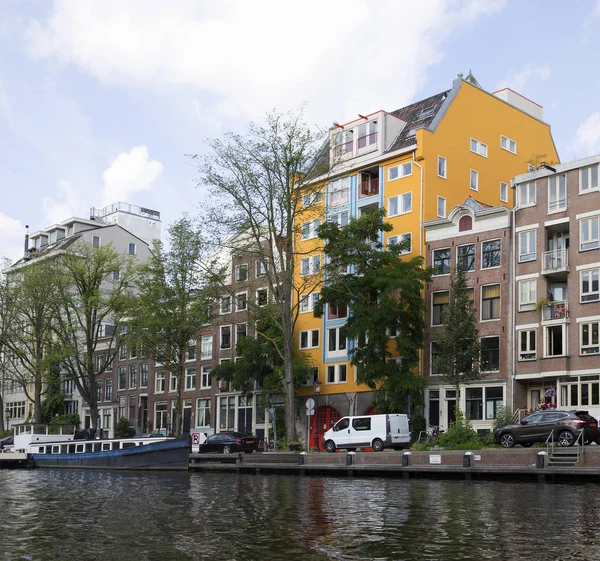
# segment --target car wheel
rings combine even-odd
[[[532,446],[533,444],[533,442],[523,442],[521,445],[524,447],[528,448]]]
[[[372,447],[375,452],[379,452],[383,450],[384,447],[383,442],[381,439],[377,438],[375,439],[374,439],[372,443]]]
[[[515,446],[515,440],[514,436],[510,433],[506,432],[501,435],[499,440],[502,447],[507,448],[511,448]]]
[[[570,431],[564,430],[558,434],[557,439],[559,445],[566,447],[574,445],[575,438],[574,434]]]
[[[229,454],[231,453],[231,449],[229,445],[225,445],[223,448],[223,453],[225,454]]]
[[[328,440],[325,445],[326,450],[331,453],[335,452],[337,447],[336,446],[333,440]]]

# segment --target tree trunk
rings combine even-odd
[[[286,439],[289,441],[296,441],[295,412],[295,387],[292,369],[292,341],[291,337],[284,337],[284,374],[285,404]]]

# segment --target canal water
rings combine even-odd
[[[13,560],[231,560],[440,560],[598,561],[600,557],[600,487],[593,485],[450,481],[365,478],[339,478],[207,473],[127,473],[106,471],[4,470],[0,472],[0,561]]]

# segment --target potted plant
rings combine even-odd
[[[556,389],[554,388],[549,388],[545,390],[544,395],[545,404],[547,408],[556,408]]]
[[[548,299],[542,298],[537,301],[535,307],[536,311],[540,311],[550,305],[550,303]]]

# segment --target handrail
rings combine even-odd
[[[582,457],[585,451],[585,444],[583,434],[584,436],[584,429],[580,429],[579,434],[575,442],[576,448],[577,457],[577,461],[578,463],[581,455]]]
[[[548,457],[552,454],[553,454],[554,450],[555,443],[554,442],[554,429],[552,429],[552,430],[547,438],[545,443],[546,445],[546,450]]]

